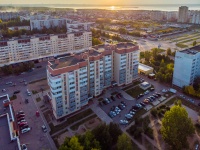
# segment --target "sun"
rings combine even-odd
[[[111,10],[115,10],[115,6],[111,6],[110,8]]]

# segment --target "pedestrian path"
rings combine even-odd
[[[101,120],[107,124],[111,123],[109,122],[113,122],[113,121],[101,108],[94,104],[94,105],[91,106],[91,108],[94,112]]]

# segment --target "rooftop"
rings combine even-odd
[[[131,43],[118,43],[120,44],[116,44],[117,48],[119,49],[130,48],[135,46],[135,44]]]
[[[1,149],[6,150],[17,150],[19,149],[18,146],[17,140],[13,141],[11,141],[11,139],[10,135],[8,122],[7,117],[7,115],[3,115],[5,116],[1,116],[0,119],[0,130],[1,136],[0,141]]]
[[[145,65],[141,63],[139,63],[138,69],[145,71],[152,70],[153,68],[149,66]]]
[[[80,62],[82,62],[85,60],[83,59],[78,59],[75,57],[73,56],[75,55],[73,55],[65,57],[57,58],[59,61],[59,63],[56,63],[56,61],[50,61],[52,65],[50,67],[53,69],[57,69],[65,67],[74,65]]]
[[[198,46],[191,47],[191,48],[180,51],[180,52],[188,54],[194,55],[200,52],[200,45],[196,45]]]

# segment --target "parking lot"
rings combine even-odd
[[[123,124],[126,125],[127,123],[120,123],[120,119],[121,120],[127,120],[127,118],[131,119],[132,117],[130,116],[133,115],[138,111],[134,112],[133,109],[134,108],[138,110],[139,110],[139,107],[143,108],[147,110],[151,109],[153,107],[151,103],[158,101],[157,102],[159,105],[158,99],[160,98],[156,98],[154,101],[147,103],[143,106],[142,106],[138,103],[141,103],[145,99],[150,96],[151,96],[156,92],[154,91],[150,91],[149,93],[143,96],[138,99],[130,100],[125,99],[125,97],[124,95],[123,97],[124,92],[121,92],[123,94],[121,94],[122,96],[114,96],[114,100],[112,100],[111,95],[106,97],[104,95],[104,101],[107,97],[110,101],[110,103],[106,103],[105,100],[100,106],[103,111],[109,116],[111,117],[114,122],[119,124],[119,122],[123,127]],[[114,116],[112,112],[111,114],[111,111],[114,112],[115,115]],[[127,115],[127,114],[131,114],[131,115]],[[120,90],[119,92],[120,94]],[[125,116],[126,114],[126,118]],[[117,107],[119,108],[116,108]]]
[[[14,79],[9,81],[16,83],[16,86],[10,86],[10,84],[6,84],[6,82],[2,80],[1,83],[0,90],[1,88],[1,95],[7,94],[11,97],[15,91],[19,91],[15,94],[18,97],[12,101],[13,106],[15,114],[20,110],[24,111],[25,115],[25,117],[24,118],[28,125],[31,130],[25,133],[22,133],[21,129],[20,131],[20,143],[22,144],[26,144],[28,149],[29,150],[39,150],[43,149],[52,150],[56,149],[54,144],[48,132],[44,133],[41,126],[47,123],[44,120],[41,115],[37,117],[36,115],[36,111],[38,110],[32,98],[32,95],[28,94],[27,90],[28,88],[29,87],[24,84],[24,82],[19,83],[22,79],[19,78],[14,80]],[[6,91],[2,91],[2,89],[6,89]],[[28,101],[24,100],[28,99]]]

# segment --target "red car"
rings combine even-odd
[[[21,127],[27,124],[27,122],[23,122],[19,124],[19,127]]]

